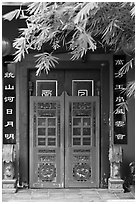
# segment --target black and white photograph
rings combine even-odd
[[[3,202],[128,202],[135,202],[135,127],[135,2],[123,1],[108,2],[104,1],[51,1],[3,1],[1,3],[2,34],[1,91],[1,129],[2,163],[1,167],[2,187],[1,198]]]

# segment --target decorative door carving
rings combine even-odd
[[[66,93],[65,102],[65,142],[65,183],[66,187],[99,187],[99,113],[99,97],[95,96],[94,97],[90,96],[79,97],[77,96],[68,96]]]
[[[51,97],[31,96],[30,99],[30,188],[57,188],[64,187],[64,95],[58,97]]]
[[[89,80],[89,72],[81,71],[72,72],[60,71],[51,72],[47,75],[41,76],[37,79],[32,71],[30,79],[33,84],[33,89],[30,93],[34,96],[30,96],[30,138],[29,142],[30,146],[30,162],[29,179],[30,188],[46,188],[89,187],[99,187],[99,114],[99,96],[93,96],[98,94],[97,93],[96,89],[99,73],[94,71],[94,77]]]

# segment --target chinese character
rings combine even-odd
[[[12,126],[13,128],[13,121],[7,121],[7,125],[6,123],[5,127]]]
[[[78,90],[78,96],[88,96],[88,90]]]
[[[14,101],[12,100],[16,97],[6,97],[4,98],[5,102],[9,102],[7,101],[12,102]]]
[[[42,90],[42,96],[52,96],[52,90]]]
[[[11,139],[9,138],[14,139],[14,134],[5,134],[5,138],[7,139]]]
[[[117,96],[115,102],[120,102],[118,103],[123,102],[124,102],[124,98],[122,96],[118,96],[118,98]]]
[[[115,114],[125,114],[125,109],[121,108],[117,108],[115,112]]]
[[[12,114],[13,110],[11,109],[6,109],[6,114]]]
[[[115,60],[115,65],[123,65],[124,64],[124,60],[117,59],[119,60]]]
[[[116,127],[123,127],[125,124],[125,122],[123,121],[116,121],[115,124]]]
[[[5,90],[14,90],[14,86],[11,86],[10,84],[7,86],[5,86]]]
[[[9,77],[14,78],[15,78],[14,74],[11,72],[6,72],[4,78],[11,78]]]
[[[125,138],[125,135],[123,134],[118,134],[114,136],[118,137],[116,138],[119,139],[123,139],[124,136]]]
[[[123,84],[116,84],[115,89],[116,90],[125,90],[125,87],[124,89]]]

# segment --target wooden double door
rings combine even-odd
[[[42,75],[39,77],[35,77],[35,72],[31,72],[30,78],[34,88],[30,98],[30,166],[30,188],[56,188],[79,187],[99,187],[99,132],[100,127],[99,122],[100,115],[99,106],[99,96],[97,96],[96,85],[99,80],[99,74],[96,70],[89,73],[89,71],[72,71],[58,70],[50,73],[49,75]]]

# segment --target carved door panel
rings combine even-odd
[[[97,91],[95,91],[96,85],[99,79],[99,73],[94,71],[91,78],[88,71],[74,71],[67,72],[62,70],[49,73],[49,75],[36,77],[35,72],[31,72],[30,79],[33,85],[33,89],[30,93],[34,96],[30,96],[30,171],[30,188],[54,188],[77,187],[99,187],[99,97],[93,95],[97,95]]]
[[[65,102],[65,187],[99,187],[99,113],[99,97],[97,96],[91,97],[93,96],[85,96],[81,97],[77,96],[68,96],[66,93]]]
[[[64,94],[59,97],[51,97],[31,96],[30,99],[30,188],[60,188],[64,186]]]

